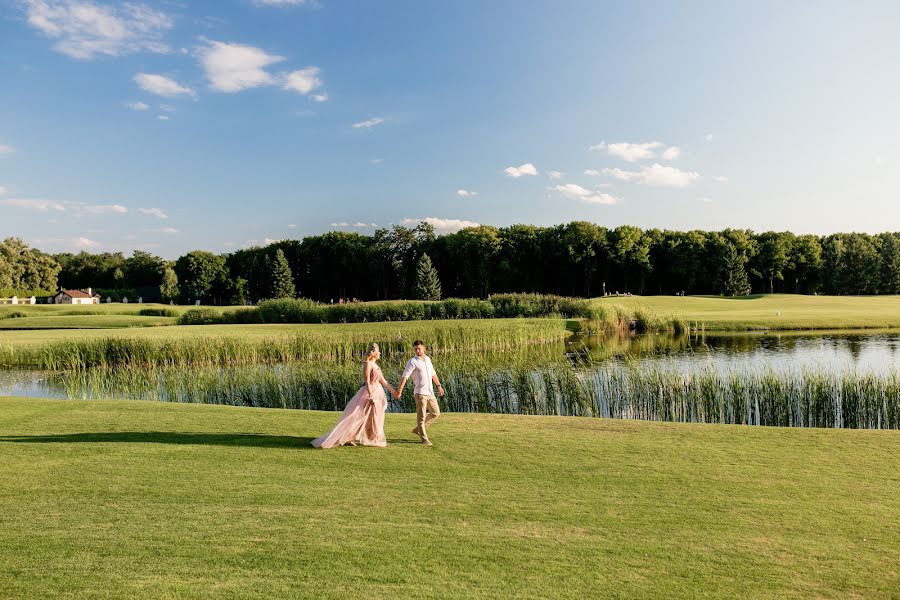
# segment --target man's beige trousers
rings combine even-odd
[[[424,434],[426,427],[440,416],[440,411],[437,399],[431,395],[427,395],[415,394],[414,397],[416,405],[417,425]]]

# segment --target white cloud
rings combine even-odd
[[[653,186],[670,187],[686,187],[695,181],[700,177],[699,173],[682,171],[676,168],[655,163],[651,166],[644,167],[639,171],[628,171],[616,168],[604,169],[602,173],[620,180],[624,181]]]
[[[479,223],[467,220],[453,219],[445,219],[433,217],[425,217],[427,218],[415,219],[409,218],[401,220],[401,225],[408,227],[414,227],[423,221],[432,225],[436,234],[441,234],[452,233],[464,228],[473,227],[477,227]]]
[[[311,99],[316,102],[324,102],[328,100],[328,94],[326,93],[321,93],[319,94],[315,94],[311,96]]]
[[[297,227],[297,225],[295,224],[288,224],[287,227],[292,229]]]
[[[156,116],[157,120],[167,121],[171,119],[170,118],[168,115],[160,115],[162,114]]]
[[[713,176],[712,178],[714,181],[724,183],[729,181],[729,178],[726,176],[716,175],[718,176]]]
[[[591,176],[599,176],[603,173],[595,169],[587,169],[584,171],[584,175]]]
[[[713,199],[708,197],[702,197],[698,198],[699,201],[705,203],[712,203],[713,201]]]
[[[375,165],[380,164],[385,161],[384,160],[383,158],[373,158],[375,159],[371,159],[368,161],[369,163]]]
[[[136,212],[143,215],[150,216],[160,219],[167,219],[168,215],[164,211],[159,208],[137,208]]]
[[[713,138],[714,137],[712,133],[707,133],[704,137],[705,141],[708,142],[712,142]]]
[[[56,39],[55,49],[73,58],[84,60],[89,60],[99,55],[116,56],[143,51],[166,53],[169,49],[162,39],[164,33],[173,26],[173,21],[168,15],[142,4],[130,3],[103,5],[87,0],[24,0],[28,24],[47,36]]]
[[[376,228],[377,224],[373,222],[368,223],[360,221],[357,221],[352,223],[348,222],[334,222],[329,225],[333,228],[360,228],[358,229],[367,228]]]
[[[128,102],[124,104],[129,109],[137,111],[147,111],[150,107],[146,103],[142,102]]]
[[[258,6],[273,6],[277,7],[296,6],[302,5],[306,3],[306,0],[253,0],[254,4]]]
[[[307,67],[307,68],[291,72],[286,75],[283,88],[287,90],[293,90],[305,96],[315,89],[321,86],[321,81],[318,77],[320,70],[318,67]],[[313,99],[317,101],[323,101],[328,98],[326,94],[323,99],[319,100],[315,98]]]
[[[504,169],[504,171],[509,177],[518,178],[524,175],[529,175],[534,176],[538,174],[536,167],[531,163],[526,163],[516,167],[511,166]]]
[[[170,105],[164,104],[160,104],[159,107],[160,110],[166,112],[176,112],[176,108]]]
[[[159,74],[137,73],[133,78],[140,88],[148,92],[165,97],[176,97],[182,95],[187,95],[194,96],[195,92],[191,89],[180,84],[172,79]]]
[[[90,214],[125,214],[129,211],[126,207],[116,204],[111,204],[109,205],[76,205],[76,210],[78,210]]]
[[[284,60],[282,56],[271,55],[259,48],[241,44],[231,44],[208,40],[207,45],[199,50],[202,65],[212,88],[218,91],[229,93],[276,83],[276,78],[264,68]]]
[[[548,177],[552,180],[557,180],[561,179],[563,175],[564,174],[559,171],[553,170],[547,172]]]
[[[873,164],[877,167],[881,167],[885,165],[886,161],[883,157],[879,155],[875,155],[873,159]]]
[[[45,212],[52,210],[60,212],[64,212],[66,209],[64,205],[58,202],[38,199],[11,198],[7,199],[0,199],[0,205],[21,208]]]
[[[0,155],[6,154],[10,154],[16,151],[15,150],[12,146],[11,146],[3,144],[0,144]]]
[[[459,189],[457,190],[456,191],[457,195],[461,197],[470,197],[477,196],[478,192],[466,190],[464,189]]]
[[[85,249],[90,248],[94,248],[99,247],[100,243],[85,237],[78,237],[70,239],[70,243],[71,245],[77,248]]]
[[[634,162],[655,157],[655,150],[663,146],[662,142],[654,141],[655,142],[635,143],[627,143],[627,142],[608,144],[607,151],[609,155],[619,157],[628,162]]]
[[[662,153],[661,158],[665,160],[675,160],[679,158],[681,154],[681,148],[677,146],[671,146]]]
[[[7,188],[3,187],[5,186],[0,186],[0,196],[5,195],[7,192]]]
[[[605,149],[606,147],[606,143],[602,141],[598,144],[595,144],[588,147],[589,151],[600,151]]]
[[[578,185],[569,183],[571,184],[558,185],[552,188],[563,196],[570,199],[574,199],[589,204],[604,204],[609,205],[618,203],[618,199],[608,194],[589,190]]]
[[[170,227],[164,227],[166,228],[149,229],[143,230],[151,233],[174,234],[180,233],[180,230]]]
[[[352,124],[352,128],[357,129],[368,129],[376,126],[385,122],[385,119],[381,117],[375,117],[365,121],[359,122]]]

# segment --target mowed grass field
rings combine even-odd
[[[734,298],[693,296],[679,297],[672,296],[612,297],[597,299],[599,303],[617,304],[630,309],[643,308],[653,313],[680,317],[694,327],[712,330],[795,329],[838,329],[893,328],[900,327],[900,296],[816,296],[777,294]]]
[[[528,598],[718,598],[896,598],[900,592],[900,437],[897,432],[684,425],[579,418],[446,414],[432,427],[433,449],[415,443],[410,415],[387,415],[388,448],[311,449],[308,442],[333,426],[337,413],[121,401],[60,401],[0,397],[0,596],[12,598],[454,598],[503,597]]]

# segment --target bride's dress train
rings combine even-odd
[[[382,376],[380,368],[376,364],[371,375],[373,381],[376,385],[372,394],[372,401],[368,397],[368,387],[365,383],[347,404],[337,423],[332,430],[311,442],[312,446],[319,448],[330,448],[353,442],[366,446],[384,447],[387,445],[384,430],[385,413],[387,405],[387,396],[380,382]]]

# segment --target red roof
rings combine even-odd
[[[82,290],[70,290],[62,289],[61,292],[73,298],[91,298],[97,296],[91,296],[86,292]]]

